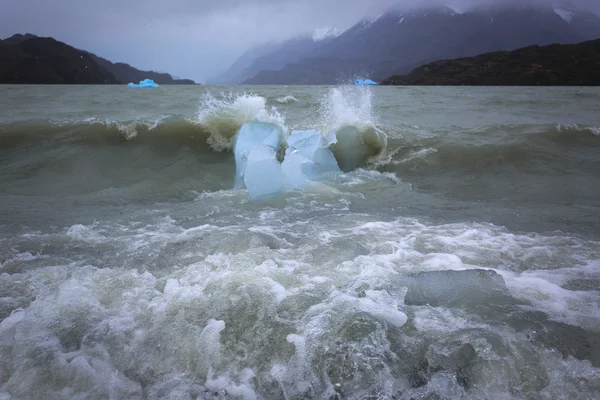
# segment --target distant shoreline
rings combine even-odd
[[[570,45],[530,46],[512,51],[507,51],[486,53],[473,57],[438,61],[421,66],[406,75],[393,76],[380,83],[385,86],[516,86],[546,87],[557,86],[584,86],[593,87],[600,86],[600,39]]]

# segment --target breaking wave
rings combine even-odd
[[[317,108],[316,113],[318,117],[315,128],[323,132],[336,132],[337,141],[332,150],[342,169],[346,171],[365,165],[365,162],[375,163],[378,158],[385,158],[385,152],[387,148],[387,135],[380,127],[372,102],[373,91],[369,88],[365,87],[342,86],[329,89]]]
[[[284,119],[279,113],[275,107],[268,109],[266,99],[261,96],[245,93],[241,95],[228,94],[221,98],[217,98],[210,94],[206,94],[202,99],[198,118],[198,123],[206,129],[209,133],[208,143],[217,151],[230,150],[233,143],[233,138],[239,129],[244,123],[256,120],[269,123],[273,123],[278,125],[285,129],[285,124]]]
[[[600,128],[580,125],[549,125],[495,125],[478,128],[458,135],[454,132],[447,135],[438,134],[402,135],[389,140],[389,157],[384,164],[395,164],[397,171],[428,173],[457,168],[479,170],[504,166],[510,166],[548,173],[552,172],[563,173],[581,163],[595,162],[595,154],[600,146]]]
[[[275,101],[281,104],[287,104],[294,103],[298,102],[298,99],[293,96],[289,95],[286,96],[275,99],[277,100]]]
[[[158,155],[165,150],[183,146],[201,153],[231,151],[234,136],[245,122],[258,121],[276,124],[282,128],[286,134],[290,133],[283,115],[274,107],[268,107],[266,98],[257,94],[225,94],[219,97],[207,94],[201,99],[199,113],[195,116],[167,115],[152,119],[147,118],[129,121],[100,120],[92,118],[79,121],[32,121],[0,125],[0,134],[4,148],[14,148],[25,145],[33,146],[46,145],[104,147],[109,146],[128,145],[133,149],[137,145],[150,146]],[[318,129],[323,135],[333,131],[337,134],[338,142],[332,149],[341,164],[347,164],[346,170],[354,169],[365,165],[369,159],[383,152],[386,146],[386,135],[376,124],[371,102],[370,90],[346,88],[332,88],[319,104],[315,115],[307,116],[305,125],[297,129]],[[295,101],[292,95],[279,100]]]

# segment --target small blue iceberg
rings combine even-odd
[[[150,79],[146,79],[139,82],[139,84],[131,83],[127,84],[129,88],[156,88],[160,86],[154,82],[154,81]]]
[[[378,85],[378,83],[368,79],[364,80],[360,79],[356,79],[354,85],[357,86],[371,86]]]

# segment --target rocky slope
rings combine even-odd
[[[0,41],[0,83],[8,84],[124,84],[149,78],[160,84],[196,84],[191,80],[184,80],[173,79],[169,74],[150,71],[142,71],[123,63],[113,63],[94,54],[74,48],[64,43],[51,38],[43,38],[28,34],[23,35],[19,34]]]
[[[475,57],[439,61],[419,67],[407,75],[401,76],[394,76],[383,81],[383,85],[496,85],[519,86],[523,85],[532,86],[600,86],[600,39],[572,45],[531,46],[508,52],[496,52],[483,54]]]
[[[5,84],[115,84],[120,83],[113,74],[98,65],[91,56],[63,43],[50,38],[31,38],[23,36],[24,40],[12,37],[5,41],[0,42],[0,83]]]

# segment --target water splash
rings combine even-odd
[[[202,98],[198,118],[199,122],[210,134],[208,140],[208,144],[217,151],[230,150],[233,144],[233,138],[239,129],[244,123],[256,120],[262,122],[273,123],[280,126],[286,130],[284,119],[274,106],[268,110],[265,98],[254,94],[224,94],[218,98],[207,92]]]
[[[348,126],[354,126],[358,128],[371,128],[376,126],[378,122],[372,105],[373,93],[371,88],[347,86],[340,86],[329,89],[325,96],[321,100],[318,111],[320,128],[325,131],[336,131]]]
[[[318,116],[317,128],[324,132],[336,132],[337,142],[332,149],[342,171],[350,171],[375,161],[380,157],[384,157],[387,146],[387,134],[379,128],[377,117],[372,104],[373,93],[371,88],[365,87],[342,86],[329,89],[319,105],[317,112]]]

